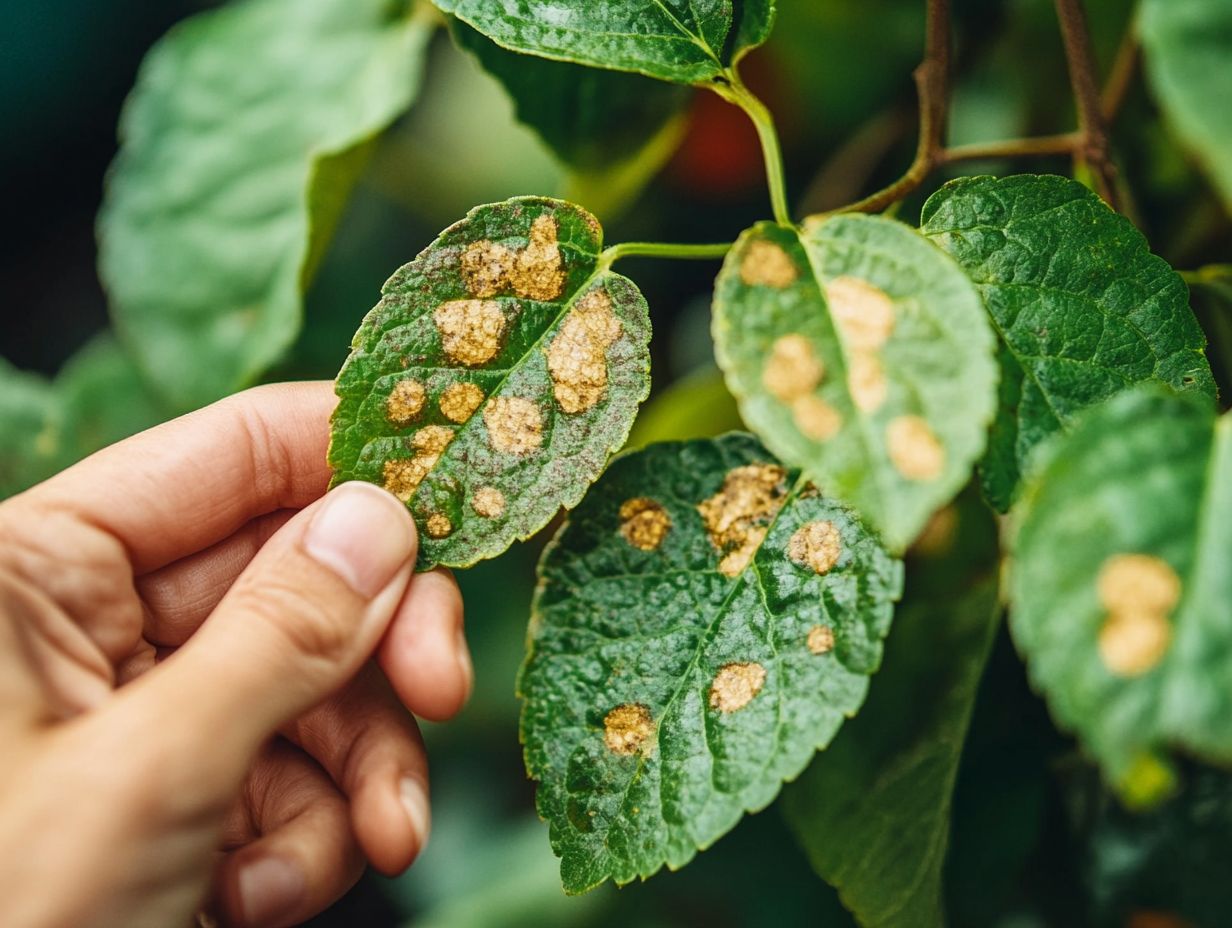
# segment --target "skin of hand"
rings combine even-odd
[[[114,445],[0,506],[0,847],[0,923],[9,928],[186,927],[196,920],[266,928],[297,924],[327,907],[357,881],[366,860],[386,875],[404,870],[423,847],[429,828],[427,757],[412,713],[434,720],[449,718],[465,703],[472,682],[458,587],[446,570],[412,574],[418,542],[410,513],[395,498],[371,484],[345,484],[326,494],[328,418],[335,402],[329,383],[258,387]]]

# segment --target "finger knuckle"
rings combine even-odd
[[[353,644],[353,625],[348,609],[330,603],[327,598],[312,595],[311,590],[289,578],[267,578],[258,583],[248,584],[236,590],[237,608],[266,626],[283,640],[291,651],[306,658],[333,663],[347,656]]]

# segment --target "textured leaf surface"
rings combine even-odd
[[[981,468],[986,497],[1002,512],[1011,504],[1029,454],[1044,437],[1069,426],[1078,412],[1135,383],[1154,382],[1213,396],[1215,386],[1203,351],[1205,340],[1190,309],[1185,284],[1166,262],[1151,253],[1147,242],[1128,220],[1110,210],[1097,195],[1073,180],[1051,176],[1020,175],[1005,178],[979,177],[955,180],[933,195],[923,207],[921,230],[955,257],[978,287],[1001,341],[1001,380],[999,409]]]
[[[1225,0],[1143,0],[1140,17],[1140,29],[1150,81],[1167,118],[1187,147],[1198,156],[1229,209],[1232,210],[1232,83],[1232,4]]]
[[[1014,514],[1019,524],[1013,559],[1011,628],[1036,686],[1045,694],[1056,720],[1077,732],[1121,792],[1131,801],[1146,802],[1168,787],[1167,752],[1172,747],[1226,763],[1232,759],[1232,635],[1227,618],[1232,586],[1227,553],[1232,542],[1232,420],[1215,418],[1208,402],[1146,386],[1119,396],[1085,416],[1071,434],[1050,442]]]
[[[519,679],[527,770],[539,781],[538,810],[548,823],[567,892],[582,892],[610,878],[620,884],[683,864],[734,826],[746,812],[764,808],[862,704],[901,585],[901,569],[850,511],[781,467],[752,436],[734,432],[719,439],[654,445],[616,460],[544,554],[530,634],[530,652]]]
[[[716,282],[714,325],[717,357],[745,420],[784,462],[805,468],[827,492],[854,505],[880,532],[892,549],[901,549],[915,537],[929,516],[966,482],[970,469],[983,450],[987,424],[993,413],[996,371],[992,355],[994,342],[976,291],[954,261],[907,226],[887,218],[847,214],[809,225],[803,233],[765,222],[746,232],[730,253]]]
[[[833,743],[784,794],[783,812],[820,876],[838,889],[845,904],[864,926],[916,928],[943,925],[942,869],[948,845],[953,788],[974,701],[1000,614],[995,583],[985,581],[960,597],[911,602],[900,608],[886,648],[886,657],[860,715],[846,724]]]
[[[180,408],[207,402],[247,384],[269,366],[294,339],[301,325],[302,295],[368,151],[367,141],[409,105],[416,91],[424,45],[432,27],[425,17],[412,17],[405,4],[378,0],[327,0],[305,4],[288,0],[250,0],[195,17],[174,29],[148,55],[120,123],[122,149],[111,171],[99,224],[100,268],[120,334],[156,387]]]
[[[366,316],[335,386],[341,401],[335,413],[329,458],[336,483],[355,478],[384,485],[407,503],[421,529],[420,566],[464,566],[494,555],[543,527],[561,507],[574,505],[626,439],[638,406],[649,392],[648,306],[633,282],[600,266],[601,229],[590,213],[562,201],[544,198],[520,198],[474,209],[386,282],[380,303]]]
[[[599,4],[588,0],[518,0],[497,4],[484,0],[438,0],[438,5],[509,50],[595,67],[636,72],[678,83],[702,83],[723,73],[732,57],[765,40],[773,19],[773,0],[750,0],[733,6],[732,0],[613,0]]]

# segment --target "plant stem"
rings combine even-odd
[[[1118,48],[1101,96],[1101,107],[1105,123],[1110,125],[1114,120],[1125,100],[1131,87],[1137,71],[1140,49],[1138,38],[1137,17],[1132,15]]]
[[[709,86],[723,98],[743,109],[752,121],[757,131],[762,150],[774,220],[784,226],[793,226],[787,195],[781,147],[772,114],[762,101],[747,88],[733,67],[727,71],[727,83],[713,83]]]
[[[1071,132],[1054,135],[1033,137],[964,145],[946,148],[939,153],[936,162],[940,165],[976,160],[1073,154],[1082,137],[1077,132]]]
[[[1098,192],[1114,209],[1118,208],[1115,167],[1110,157],[1108,132],[1103,110],[1100,90],[1085,10],[1081,0],[1054,0],[1067,60],[1071,86],[1074,94],[1081,144],[1075,153],[1090,167]]]
[[[731,248],[733,243],[682,244],[674,243],[640,242],[624,242],[610,246],[603,251],[600,257],[600,263],[604,268],[609,267],[616,261],[628,257],[643,257],[685,259],[722,259]]]

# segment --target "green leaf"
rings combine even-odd
[[[747,0],[734,13],[732,0],[615,0],[598,4],[590,0],[518,0],[499,4],[484,0],[436,0],[441,9],[458,17],[508,50],[594,67],[635,72],[677,83],[701,83],[723,75],[730,61],[766,39],[773,21],[773,0]]]
[[[1224,762],[1232,762],[1232,663],[1232,633],[1227,624],[1227,603],[1232,600],[1232,573],[1225,568],[1232,539],[1232,419],[1216,419],[1208,401],[1147,386],[1123,394],[1085,415],[1070,434],[1053,439],[1046,447],[1015,511],[1017,530],[1011,571],[1011,628],[1035,684],[1045,695],[1057,721],[1077,732],[1122,795],[1133,804],[1152,801],[1170,788],[1169,748]]]
[[[635,74],[602,70],[508,51],[462,21],[454,19],[450,30],[459,46],[473,54],[483,67],[503,84],[514,102],[518,119],[536,131],[557,157],[574,169],[593,172],[609,168],[635,158],[671,120],[678,119],[691,93],[684,88]]]
[[[13,495],[54,473],[65,459],[63,432],[63,410],[57,400],[53,386],[47,379],[18,369],[0,357],[0,499]]]
[[[385,283],[381,302],[364,318],[336,384],[340,402],[334,415],[329,459],[336,483],[357,478],[384,485],[406,502],[421,528],[420,566],[465,566],[503,552],[514,540],[535,534],[563,507],[574,506],[627,436],[638,406],[649,395],[649,320],[646,302],[631,280],[610,272],[600,258],[602,232],[596,220],[581,208],[559,200],[529,197],[477,207]]]
[[[615,460],[544,554],[519,691],[524,700],[521,732],[528,772],[540,782],[537,810],[548,821],[566,892],[583,892],[608,879],[623,883],[684,864],[734,826],[746,812],[764,808],[861,705],[901,588],[901,564],[889,556],[853,513],[777,463],[750,435],[733,433],[718,439],[653,445]]]
[[[716,355],[745,420],[786,463],[806,469],[829,493],[850,503],[881,533],[892,550],[901,550],[916,536],[930,515],[959,490],[984,447],[986,426],[993,413],[996,370],[992,357],[993,341],[976,290],[950,258],[910,228],[890,218],[842,215],[809,224],[803,232],[764,222],[745,232],[731,251],[716,282],[714,320]]]
[[[1232,106],[1232,69],[1227,65],[1232,58],[1232,5],[1225,0],[1143,0],[1140,16],[1140,30],[1148,76],[1166,117],[1183,142],[1197,156],[1215,184],[1226,206],[1232,211]]]
[[[120,124],[121,150],[111,170],[99,223],[101,275],[110,295],[115,326],[154,386],[178,407],[191,407],[229,393],[258,377],[294,339],[301,325],[302,295],[367,154],[371,138],[408,106],[416,94],[424,47],[433,27],[429,19],[388,0],[329,0],[307,4],[290,0],[248,0],[194,17],[171,31],[147,56]]]
[[[1073,180],[1053,176],[1020,175],[1005,178],[977,177],[954,180],[930,197],[923,208],[921,230],[955,257],[977,285],[1002,344],[1000,407],[990,435],[988,452],[980,467],[986,496],[999,511],[1005,511],[1014,498],[1028,455],[1042,439],[1069,426],[1078,412],[1134,384],[1151,381],[1213,397],[1215,384],[1203,352],[1205,339],[1190,309],[1184,281],[1160,258],[1151,253],[1147,242],[1128,220],[1109,209],[1098,196]]]
[[[984,581],[958,598],[910,602],[899,609],[884,661],[859,717],[846,724],[829,749],[817,757],[799,781],[785,789],[783,811],[819,875],[839,890],[841,899],[863,925],[878,928],[939,926],[943,924],[942,870],[949,841],[951,799],[971,713],[1000,614],[995,582]]]

